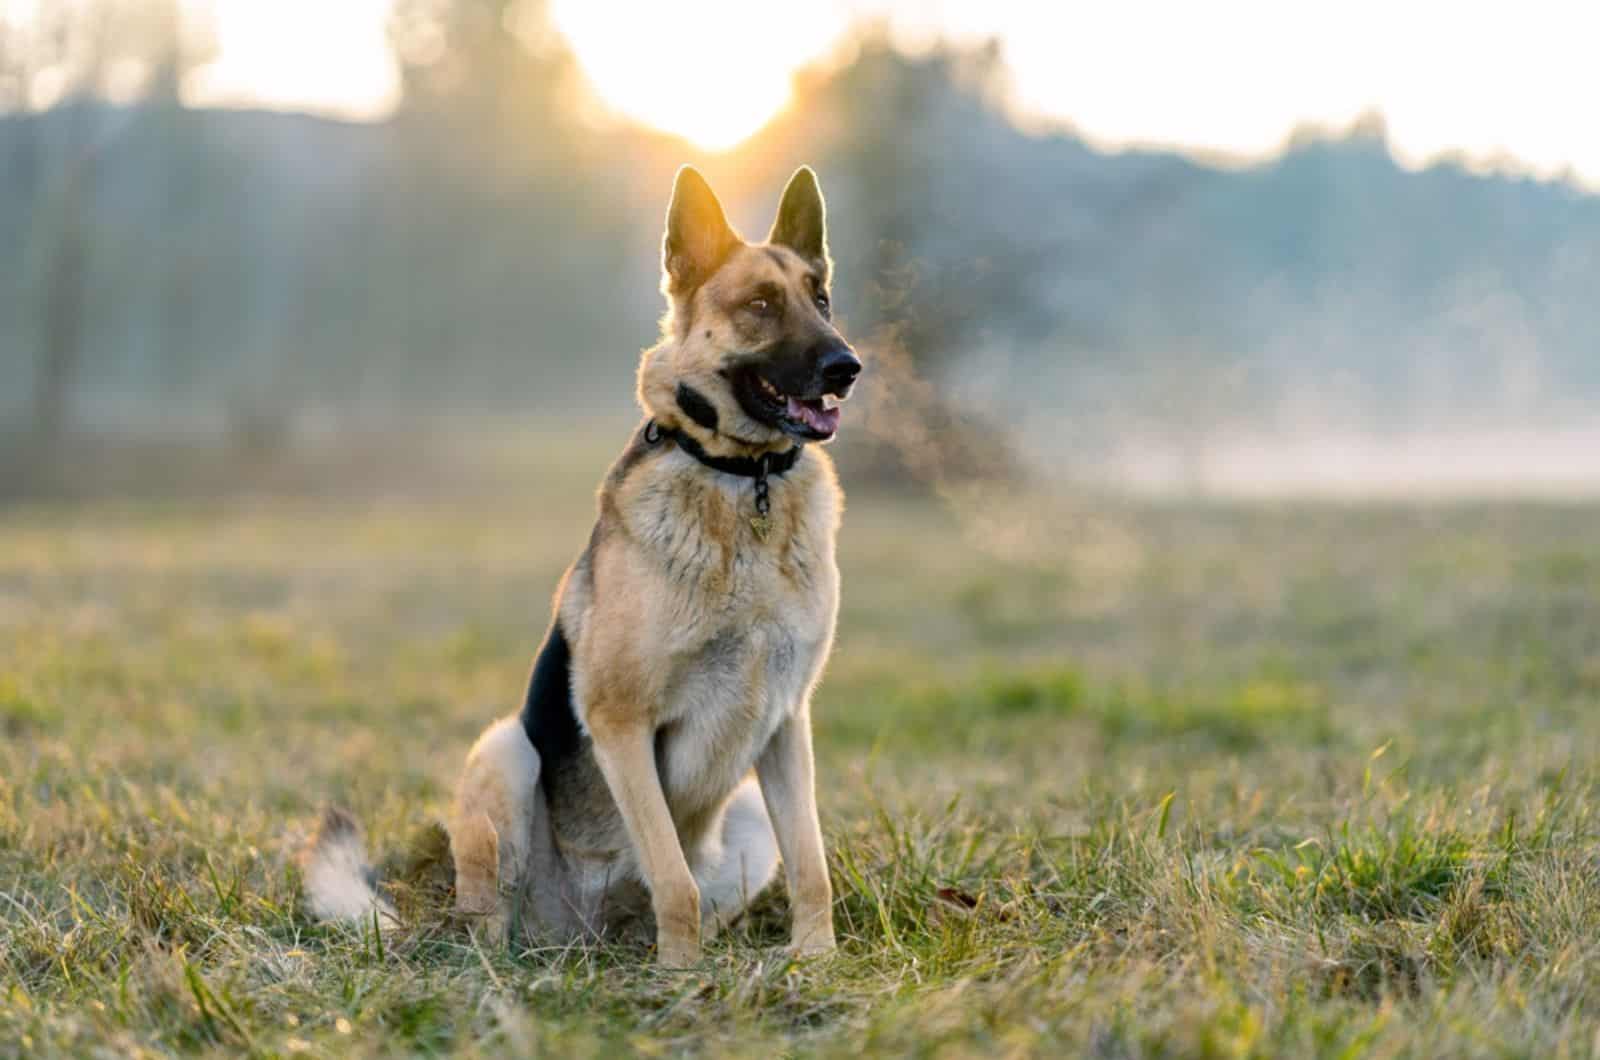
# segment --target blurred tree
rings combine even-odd
[[[13,181],[27,221],[19,234],[25,289],[31,292],[34,349],[30,427],[19,462],[48,474],[47,464],[57,457],[70,425],[70,401],[81,370],[83,342],[89,315],[87,300],[99,191],[105,157],[122,142],[146,134],[149,117],[177,108],[181,73],[204,56],[199,36],[187,31],[176,0],[83,0],[72,4],[42,5],[30,21],[0,23],[0,106],[16,115],[7,136]],[[37,111],[53,104],[56,120],[45,122]],[[122,105],[109,109],[104,100]]]
[[[399,0],[389,29],[405,86],[400,110],[386,132],[387,166],[392,175],[375,217],[376,238],[413,272],[404,282],[407,298],[385,309],[408,372],[448,387],[474,386],[477,393],[528,398],[527,353],[564,356],[640,345],[655,311],[648,271],[644,297],[617,280],[629,274],[631,239],[640,231],[637,196],[629,185],[628,163],[635,138],[592,126],[584,116],[594,108],[569,48],[551,28],[544,0]],[[470,359],[479,370],[465,379],[450,363]],[[573,378],[581,377],[585,361],[568,364]]]
[[[801,74],[785,112],[734,151],[712,155],[604,112],[538,0],[396,0],[391,30],[405,93],[392,120],[362,125],[282,113],[183,109],[176,90],[207,46],[181,0],[72,0],[22,25],[0,21],[0,244],[20,249],[0,272],[0,418],[45,451],[113,398],[135,423],[212,429],[232,418],[252,447],[320,413],[410,426],[429,412],[497,405],[515,411],[625,405],[629,367],[655,328],[661,214],[672,169],[686,160],[703,166],[734,217],[758,237],[793,166],[816,164],[829,198],[839,311],[854,336],[895,346],[919,395],[955,394],[975,414],[985,400],[1058,431],[1056,452],[1138,429],[1197,460],[1209,438],[1241,416],[1263,423],[1332,402],[1383,423],[1481,408],[1523,419],[1600,402],[1599,198],[1571,185],[1478,174],[1453,161],[1410,172],[1396,163],[1379,122],[1299,134],[1279,157],[1244,167],[1210,167],[1165,150],[1100,151],[1065,127],[1020,126],[1007,100],[1003,57],[993,48],[939,47],[908,55],[870,32],[841,61]],[[945,412],[923,404],[910,418],[964,440]]]

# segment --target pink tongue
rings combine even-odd
[[[802,422],[820,434],[830,435],[836,432],[839,424],[841,411],[838,406],[828,409],[818,408],[791,397],[787,399],[786,412],[790,419]]]

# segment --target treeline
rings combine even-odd
[[[1600,200],[1567,183],[1478,175],[1450,162],[1412,173],[1396,165],[1376,120],[1336,134],[1302,136],[1273,162],[1221,169],[1161,151],[1099,152],[1067,130],[1021,131],[1004,110],[1004,60],[994,48],[905,55],[869,32],[846,65],[800,76],[793,106],[734,153],[705,158],[678,140],[599,118],[575,63],[556,38],[504,17],[505,0],[400,4],[393,32],[406,92],[398,114],[376,126],[291,115],[183,109],[170,89],[112,106],[86,89],[43,112],[16,105],[0,119],[0,416],[8,436],[46,443],[74,431],[135,427],[206,430],[229,420],[292,417],[307,409],[382,416],[432,409],[562,407],[615,383],[655,332],[658,229],[672,169],[685,160],[701,163],[748,233],[761,234],[784,176],[802,160],[817,165],[830,198],[841,310],[854,334],[903,349],[923,374],[1095,428],[1180,417],[1184,429],[1317,412],[1381,423],[1461,416],[1529,420],[1593,410],[1600,387]]]

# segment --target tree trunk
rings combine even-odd
[[[33,451],[37,460],[55,462],[66,439],[70,413],[69,399],[80,361],[86,281],[86,249],[74,202],[67,202],[63,211],[59,239],[45,270],[39,342],[35,375],[33,411]]]

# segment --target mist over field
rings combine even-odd
[[[252,451],[469,424],[487,433],[591,413],[627,415],[633,361],[655,333],[661,219],[673,169],[687,160],[701,166],[748,237],[763,236],[784,177],[802,161],[816,166],[829,199],[838,307],[847,331],[870,356],[903,360],[899,376],[932,387],[892,421],[959,422],[1038,471],[1102,485],[1179,492],[1593,492],[1599,484],[1600,199],[1572,180],[1539,180],[1443,158],[1415,171],[1396,162],[1377,113],[1344,130],[1302,129],[1273,158],[1221,165],[1158,149],[1100,150],[1063,125],[1019,127],[1008,104],[1006,58],[998,47],[944,45],[907,54],[874,28],[798,79],[790,106],[733,151],[713,155],[605,111],[560,36],[539,27],[539,5],[520,4],[518,21],[482,16],[496,5],[400,4],[391,31],[403,77],[399,110],[373,125],[296,114],[184,108],[175,87],[203,54],[151,5],[112,6],[136,28],[74,52],[81,88],[42,110],[28,106],[28,71],[48,67],[49,56],[0,47],[0,244],[11,249],[0,279],[0,413],[11,487],[26,492],[62,478],[41,469],[79,442],[237,443]],[[100,86],[132,61],[153,70],[139,94],[108,102]]]
[[[796,69],[772,27],[819,39],[829,11],[681,0],[654,7],[513,0],[0,0],[0,1056],[915,1056],[1600,1058],[1600,188],[1510,159],[1416,158],[1417,139],[1482,146],[1514,131],[1540,166],[1595,164],[1550,93],[1597,85],[1582,6],[1182,4],[858,3],[913,13],[946,38],[841,22],[837,49],[795,75],[790,102],[734,147],[711,152],[659,129],[723,136],[765,99],[747,72]],[[596,534],[596,485],[639,421],[633,372],[659,331],[662,226],[675,171],[699,167],[745,236],[761,239],[794,167],[814,165],[827,199],[836,317],[867,363],[831,449],[848,501],[837,541],[838,627],[808,713],[837,952],[814,960],[791,954],[788,885],[769,886],[683,970],[640,937],[496,940],[458,907],[447,820],[471,745],[522,702],[563,573]],[[619,543],[601,596],[622,578],[670,577],[672,605],[638,621],[674,627],[665,688],[740,679],[770,699],[801,649],[782,612],[832,613],[823,597],[745,601],[692,622],[684,571]],[[394,925],[325,923],[311,910],[297,850],[331,804],[361,824]],[[1233,158],[1101,138],[1130,71],[1149,71],[1148,93],[1120,110],[1204,144],[1277,114],[1370,96],[1390,106],[1335,128],[1300,127],[1269,157]],[[241,73],[338,86],[392,53],[400,92],[363,122],[249,105],[201,106],[192,85]],[[1046,119],[1022,106],[1058,46],[1095,97]],[[732,585],[767,537],[724,537],[691,512],[662,536],[717,550]],[[612,110],[618,71],[635,100],[698,99],[705,114]],[[767,662],[743,668],[737,615],[754,614]],[[789,486],[757,480],[777,517],[792,520]],[[993,45],[959,33],[990,15],[1008,28]],[[208,13],[233,19],[223,42],[202,32]]]

